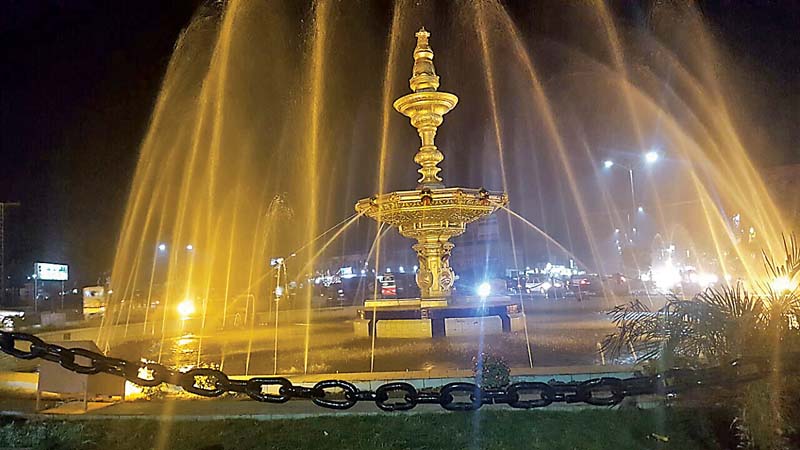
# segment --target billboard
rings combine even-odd
[[[64,264],[44,263],[35,263],[35,273],[37,279],[47,281],[68,281],[68,266]]]

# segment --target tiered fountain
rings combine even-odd
[[[455,245],[449,240],[464,233],[468,224],[489,215],[509,202],[505,192],[491,192],[481,188],[445,187],[438,165],[445,157],[433,142],[438,128],[442,124],[444,115],[456,106],[458,99],[457,95],[438,91],[439,79],[435,72],[433,60],[434,55],[428,41],[430,34],[424,28],[416,33],[417,43],[414,53],[414,63],[410,86],[413,92],[396,100],[393,105],[397,111],[410,118],[411,124],[419,133],[421,145],[413,160],[422,167],[418,171],[421,175],[416,189],[382,194],[358,201],[354,209],[377,221],[397,228],[401,235],[418,241],[413,247],[419,257],[419,268],[415,278],[421,293],[421,299],[370,299],[365,302],[364,315],[370,325],[379,320],[396,320],[395,325],[408,326],[410,335],[425,334],[442,337],[446,329],[445,319],[454,318],[500,316],[503,331],[511,331],[510,315],[517,311],[517,305],[507,297],[472,298],[453,296],[454,272],[449,263],[451,252]]]

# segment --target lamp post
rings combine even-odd
[[[159,255],[163,253],[165,254],[167,250],[167,245],[164,243],[159,243],[154,252],[148,289],[147,303],[145,306],[145,314],[143,326],[143,333],[146,333],[149,313],[152,303],[152,299],[153,285],[155,280],[156,268]],[[152,329],[152,334],[155,334],[155,322]]]
[[[633,227],[631,217],[631,212],[635,210],[643,213],[643,207],[637,205],[634,178],[634,166],[622,164],[609,159],[608,159],[603,162],[603,167],[606,169],[610,169],[614,167],[618,167],[627,171],[629,180],[631,199],[631,208],[627,214],[627,218],[629,229],[633,230]],[[659,152],[652,150],[643,155],[645,164],[652,164],[658,161],[660,157]]]
[[[605,160],[604,163],[604,168],[609,169],[614,167],[618,167],[627,171],[629,176],[628,179],[629,179],[631,199],[631,209],[627,213],[627,218],[628,228],[632,229],[631,212],[637,208],[636,199],[634,176],[634,172],[632,167],[623,164],[617,163],[611,160]]]

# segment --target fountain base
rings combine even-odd
[[[359,319],[354,322],[355,335],[371,336],[375,329],[376,337],[397,338],[431,338],[448,336],[508,333],[522,329],[524,318],[520,312],[519,303],[506,296],[497,296],[484,299],[472,297],[441,299],[372,299],[365,301],[365,308],[359,311]]]

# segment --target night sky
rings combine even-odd
[[[80,284],[94,281],[103,271],[109,270],[140,143],[177,36],[189,22],[199,2],[195,0],[90,1],[86,0],[39,1],[35,0],[1,0],[0,23],[0,201],[21,201],[22,207],[7,212],[7,265],[17,282],[31,271],[34,260],[70,263],[72,279]],[[776,147],[764,152],[757,164],[768,165],[800,162],[800,42],[800,1],[728,1],[702,2],[701,9],[717,38],[741,61],[759,89],[753,112]],[[635,24],[646,19],[646,8],[633,1],[615,2],[615,11],[623,21]],[[516,0],[507,6],[525,30],[524,19],[536,11],[536,5]]]

